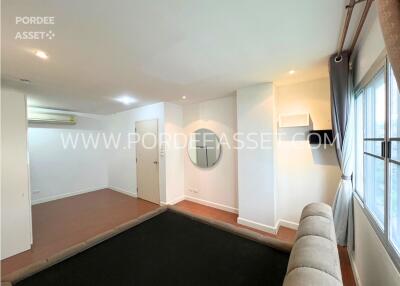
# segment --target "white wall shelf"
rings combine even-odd
[[[295,114],[280,114],[279,117],[279,128],[302,127],[309,127],[310,123],[310,117],[309,113],[297,113]]]

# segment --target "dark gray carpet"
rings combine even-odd
[[[246,285],[281,286],[283,281],[287,266],[289,254],[282,252],[218,229],[173,212],[167,211],[102,243],[64,261],[18,283],[17,286],[36,286],[51,285],[66,286],[89,285],[103,286],[118,285],[186,285]]]

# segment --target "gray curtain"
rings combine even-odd
[[[354,156],[353,152],[354,146],[354,115],[353,111],[354,105],[354,98],[352,94],[352,83],[349,68],[349,54],[344,51],[339,60],[334,54],[330,59],[329,65],[331,92],[331,108],[333,132],[335,139],[335,144],[338,160],[342,173],[341,179],[338,187],[333,206],[334,221],[338,244],[343,246],[346,245],[353,246],[353,203],[352,199],[353,191],[352,177],[354,166]]]
[[[400,89],[400,0],[379,0],[378,4],[379,16],[380,23],[382,30],[387,51],[390,62],[391,62],[396,80]]]

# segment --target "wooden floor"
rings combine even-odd
[[[237,223],[237,219],[238,215],[236,214],[224,211],[185,200],[186,201],[182,201],[175,205],[176,206],[192,213],[211,218],[215,219],[232,224],[239,227],[249,229],[262,234],[266,236],[278,238],[278,239],[289,242],[294,242],[295,237],[296,235],[296,231],[288,228],[282,227],[279,228],[277,235],[276,235],[258,230],[245,226],[241,225]]]
[[[107,189],[97,191],[32,206],[33,234],[34,243],[31,250],[19,254],[1,261],[1,273],[2,277],[34,262],[45,258],[71,246],[77,244],[159,207],[158,205],[138,199]],[[192,213],[216,219],[241,227],[253,230],[264,235],[291,242],[295,239],[296,231],[287,228],[281,227],[276,235],[256,230],[237,224],[237,215],[229,212],[224,211],[187,201],[183,201],[175,205]],[[356,286],[346,249],[338,247],[341,261],[343,280],[345,286]]]
[[[1,273],[2,277],[7,274],[15,271],[36,261],[42,260],[67,248],[85,241],[105,231],[113,228],[132,219],[144,214],[159,207],[158,205],[139,199],[135,198],[107,189],[97,191],[61,199],[32,206],[33,244],[31,249],[1,261]]]

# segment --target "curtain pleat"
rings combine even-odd
[[[331,90],[331,102],[332,124],[336,150],[340,168],[342,172],[342,176],[337,190],[333,206],[333,211],[336,234],[338,244],[343,246],[346,245],[353,246],[353,211],[352,207],[353,189],[352,178],[354,166],[354,116],[353,112],[354,106],[354,98],[352,92],[352,85],[349,67],[349,54],[345,51],[341,56],[340,62],[334,54],[330,59],[329,67]]]
[[[389,59],[393,69],[395,77],[400,89],[400,0],[378,0],[379,19],[380,23],[386,47]]]

